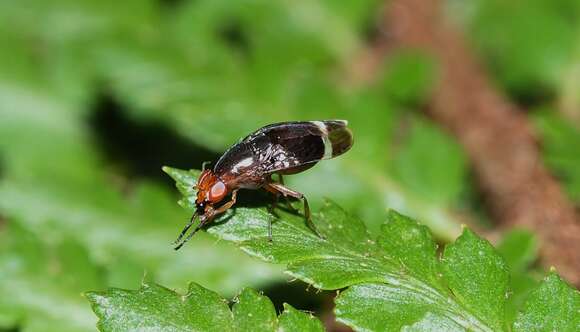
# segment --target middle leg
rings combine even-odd
[[[286,205],[286,206],[290,212],[298,214],[296,213],[300,212],[293,206],[289,196],[283,195]],[[280,184],[285,187],[284,179],[282,174],[278,174],[279,178],[279,184]]]

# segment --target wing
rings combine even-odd
[[[353,144],[352,132],[347,128],[347,122],[342,120],[328,120],[325,121],[285,122],[266,126],[251,134],[229,149],[216,164],[214,171],[218,174],[232,173],[237,174],[249,173],[254,174],[269,174],[282,171],[290,174],[294,170],[303,170],[308,165],[312,166],[320,160],[333,158],[347,151]]]
[[[294,170],[304,170],[306,165],[312,166],[318,161],[335,157],[347,151],[353,145],[353,139],[351,131],[347,127],[347,122],[342,120],[328,120],[323,121],[291,122],[271,125],[263,128],[256,133],[268,137],[272,144],[274,150],[265,166],[267,168],[266,173],[273,173],[283,171],[290,174]]]

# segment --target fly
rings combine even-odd
[[[275,195],[274,207],[279,197],[302,199],[304,206],[304,216],[309,227],[320,236],[311,219],[308,201],[303,194],[289,188],[284,185],[282,176],[299,173],[313,167],[318,161],[333,158],[342,154],[349,150],[353,144],[352,133],[344,120],[326,120],[320,121],[287,122],[272,124],[259,129],[232,146],[223,154],[212,169],[204,169],[193,189],[197,189],[196,211],[175,242],[175,250],[180,249],[193,235],[217,216],[231,208],[236,202],[238,189],[264,189]],[[199,225],[185,237],[198,215],[200,220]],[[271,177],[276,173],[280,180],[276,183]],[[268,234],[270,241],[272,237],[271,226],[269,225]],[[229,200],[219,206],[217,206],[229,196]]]

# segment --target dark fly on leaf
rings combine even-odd
[[[310,228],[320,236],[311,220],[308,202],[302,193],[295,191],[284,186],[282,176],[301,172],[312,167],[320,160],[333,158],[349,150],[353,144],[353,136],[345,120],[326,120],[323,121],[287,122],[272,124],[261,128],[232,146],[225,152],[212,169],[204,169],[195,186],[197,190],[196,211],[175,242],[178,251],[196,232],[206,225],[218,215],[226,211],[235,204],[238,190],[242,188],[249,189],[263,188],[275,195],[275,204],[279,196],[303,199],[305,218]],[[198,215],[201,222],[185,237]],[[231,193],[231,198],[218,208],[217,204],[223,201]],[[275,183],[272,178],[272,174],[278,174],[280,181]],[[271,239],[271,225],[267,236]]]

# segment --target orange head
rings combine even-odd
[[[228,189],[224,182],[223,182],[210,170],[205,169],[201,174],[197,182],[196,187],[198,191],[196,201],[197,213],[202,219],[205,213],[213,210],[213,205],[221,201],[228,193]]]

